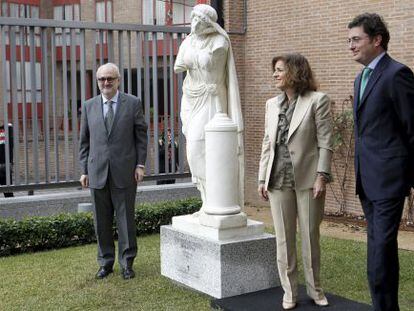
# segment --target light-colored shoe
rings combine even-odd
[[[325,307],[329,305],[329,303],[326,297],[321,298],[323,299],[315,299],[314,302],[317,306],[321,307]]]
[[[282,303],[282,307],[284,310],[288,310],[292,309],[296,307],[296,302],[289,302],[283,301]]]

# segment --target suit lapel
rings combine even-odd
[[[358,110],[362,107],[373,88],[381,76],[390,59],[388,55],[389,54],[385,54],[379,62],[372,73],[370,77],[364,92],[360,101],[359,100]],[[358,89],[358,97],[359,99],[360,80],[358,84],[357,83]]]
[[[289,127],[288,140],[289,141],[291,137],[296,130],[299,126],[303,119],[307,111],[311,105],[310,104],[310,98],[309,94],[304,96],[299,96],[297,100],[295,109],[293,113],[292,119]]]
[[[103,109],[102,97],[102,96],[100,95],[96,96],[93,106],[93,115],[97,115],[99,127],[104,128],[102,129],[106,131],[106,129],[104,120]]]
[[[355,78],[354,89],[354,102],[356,108],[359,104],[360,88],[362,73],[359,73],[356,79]]]

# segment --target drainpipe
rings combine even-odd
[[[218,24],[222,27],[224,27],[223,8],[223,0],[210,0],[210,5],[217,11],[218,17]],[[247,29],[247,0],[243,0],[243,26],[242,30],[236,31],[228,31],[228,34],[239,34],[243,35],[246,33]]]
[[[210,4],[216,11],[218,15],[218,19],[217,22],[221,27],[224,27],[223,9],[223,1],[221,0],[211,0],[210,3]]]

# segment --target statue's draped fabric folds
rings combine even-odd
[[[181,105],[181,111],[182,129],[187,141],[187,157],[193,180],[200,192],[204,203],[206,196],[205,192],[206,176],[205,141],[205,126],[217,112],[226,113],[237,126],[238,138],[238,157],[239,167],[238,171],[239,191],[239,205],[243,207],[243,188],[244,170],[243,147],[243,125],[237,77],[230,40],[226,32],[217,23],[217,13],[211,6],[200,4],[194,7],[191,16],[191,32],[180,46],[174,68],[175,72],[187,72],[183,84],[183,93]]]

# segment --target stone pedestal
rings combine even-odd
[[[247,226],[236,228],[220,229],[200,225],[197,217],[190,215],[173,217],[173,225],[161,226],[161,274],[179,283],[216,298],[223,298],[261,290],[279,285],[278,279],[276,257],[276,244],[274,236],[263,232],[264,226],[261,222],[247,220]]]

